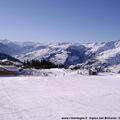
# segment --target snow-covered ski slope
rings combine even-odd
[[[15,77],[0,77],[0,120],[61,120],[61,117],[83,117],[87,116],[87,117],[91,116],[104,117],[110,117],[119,116],[120,114],[120,75],[86,76],[79,75],[75,72],[71,72],[57,71],[53,70],[52,72],[56,71],[55,72],[56,76],[42,77],[44,76],[33,76],[29,77],[25,76]]]

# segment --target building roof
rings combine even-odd
[[[7,69],[5,70],[17,72],[18,70],[16,66],[0,66],[0,68]]]

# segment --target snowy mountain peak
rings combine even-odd
[[[8,44],[13,42],[7,39],[2,39],[1,38],[0,43],[4,44]]]
[[[0,40],[0,51],[3,53],[9,54],[10,55],[15,56],[21,60],[30,60],[35,59],[39,60],[44,59],[49,60],[55,63],[59,64],[63,64],[67,66],[79,64],[83,64],[83,66],[94,66],[106,64],[108,66],[119,65],[120,63],[120,40],[117,40],[108,42],[94,43],[90,43],[82,45],[83,44],[77,43],[62,43],[46,45],[40,43],[30,42],[29,41],[25,42],[20,42],[22,43],[17,42],[13,42],[9,40],[5,39],[6,40]]]

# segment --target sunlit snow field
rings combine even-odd
[[[87,76],[78,75],[77,72],[68,72],[60,70],[51,70],[52,73],[56,73],[52,75],[44,77],[45,76],[30,76],[8,77],[0,77],[0,120],[61,120],[62,117],[84,117],[95,116],[99,117],[110,116],[114,117],[115,116],[119,117],[120,113],[120,75],[108,74],[104,75],[92,76]]]

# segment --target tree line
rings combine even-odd
[[[40,60],[42,61],[36,60],[32,60],[30,61],[28,60],[23,62],[24,68],[31,68],[40,69],[44,69],[57,68],[64,68],[66,67],[62,64],[55,64],[47,60]]]

